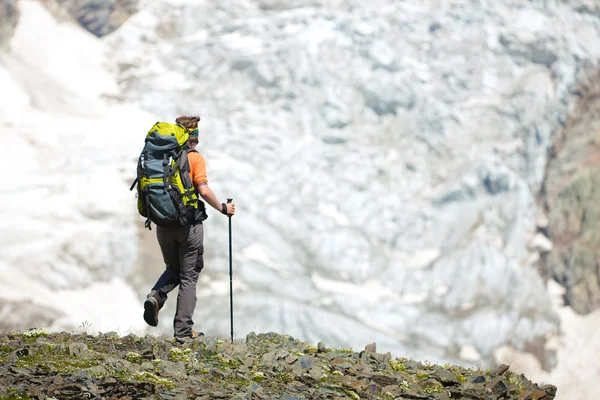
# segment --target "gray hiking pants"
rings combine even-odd
[[[199,275],[203,267],[203,223],[197,223],[193,225],[173,228],[156,227],[157,237],[163,256],[166,265],[166,269],[156,283],[153,289],[160,308],[164,306],[169,292],[179,285],[176,310],[174,321],[174,337],[191,336],[193,323],[192,317],[195,309],[197,299],[196,294],[196,286]]]

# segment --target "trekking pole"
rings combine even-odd
[[[228,215],[229,223],[229,265],[230,287],[230,314],[231,336],[231,341],[233,344],[234,340],[233,316],[233,291],[232,278],[233,274],[232,265],[232,234],[231,215]],[[226,203],[231,203],[233,199],[228,198]]]

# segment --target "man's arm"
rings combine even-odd
[[[207,183],[203,183],[197,186],[198,192],[203,199],[217,211],[222,212],[222,206],[212,191],[209,187]],[[227,215],[233,215],[235,212],[235,207],[234,203],[227,203]]]

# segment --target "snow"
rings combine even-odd
[[[36,1],[21,1],[21,20],[10,43],[10,52],[0,55],[0,85],[4,93],[0,98],[0,137],[5,147],[17,150],[3,153],[5,163],[19,169],[16,178],[0,189],[0,276],[3,286],[0,301],[30,301],[42,307],[58,310],[64,315],[48,329],[70,330],[87,320],[94,329],[125,333],[145,329],[141,317],[139,296],[124,279],[137,256],[135,221],[135,195],[128,190],[135,171],[135,158],[145,135],[155,118],[133,106],[112,106],[101,98],[106,94],[119,94],[116,82],[103,65],[106,49],[103,42],[71,23],[57,21]]]
[[[24,0],[19,3],[21,14],[18,27],[11,41],[12,53],[17,57],[39,67],[43,71],[58,81],[67,89],[83,97],[96,98],[102,94],[119,94],[119,89],[114,79],[103,67],[105,60],[106,46],[90,33],[71,23],[58,23],[39,2],[31,0]]]
[[[584,316],[578,315],[569,307],[563,305],[562,296],[565,290],[554,281],[548,281],[548,290],[552,295],[553,305],[561,319],[561,335],[550,341],[548,346],[557,350],[557,367],[551,371],[545,371],[537,358],[528,353],[521,353],[508,346],[499,348],[496,352],[496,358],[499,363],[508,363],[513,371],[522,372],[531,380],[541,383],[552,384],[558,388],[556,400],[585,400],[593,397],[590,393],[595,393],[598,389],[600,373],[600,364],[598,360],[600,356],[600,336],[597,329],[600,325],[600,309]]]

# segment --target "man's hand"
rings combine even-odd
[[[233,216],[235,213],[235,203],[231,202],[232,203],[226,203],[227,211],[227,215],[229,216]]]

